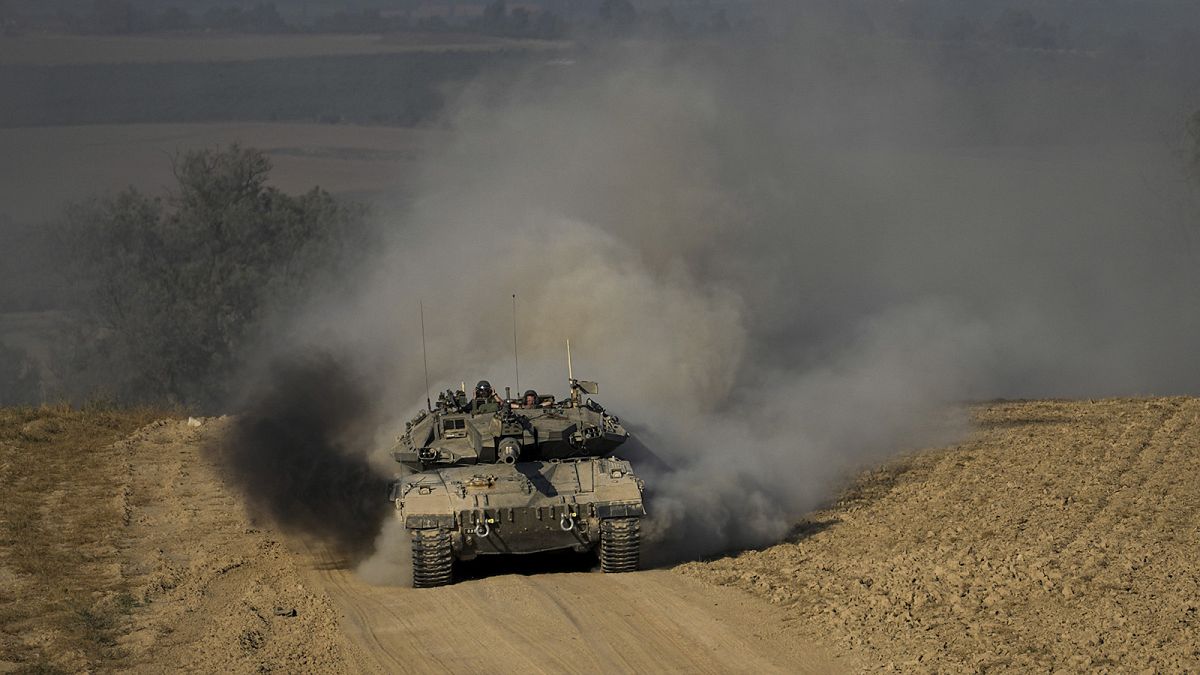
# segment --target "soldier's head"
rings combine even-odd
[[[491,398],[493,394],[492,388],[489,382],[485,380],[481,380],[477,384],[474,391],[474,398]]]
[[[538,396],[535,390],[526,390],[523,396],[523,405],[526,407],[536,407],[538,400]]]

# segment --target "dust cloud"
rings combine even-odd
[[[409,586],[412,582],[412,544],[402,521],[393,517],[384,523],[374,543],[374,547],[370,555],[360,562],[355,569],[356,574],[367,582],[376,585]]]
[[[423,300],[433,391],[486,377],[495,385],[563,394],[566,378],[563,339],[571,338],[577,376],[601,381],[600,400],[627,423],[656,461],[638,465],[648,484],[650,558],[662,562],[769,544],[785,535],[798,516],[827,500],[851,472],[907,447],[952,442],[967,426],[955,411],[965,399],[1006,396],[1066,396],[1195,391],[1199,368],[1189,356],[1200,326],[1195,308],[1196,271],[1177,221],[1163,217],[1163,194],[1146,186],[1171,167],[1169,152],[1149,142],[1155,121],[1136,117],[1072,124],[1068,97],[1030,102],[1009,83],[965,86],[947,80],[928,56],[900,45],[848,64],[838,49],[733,46],[720,56],[632,43],[598,50],[570,66],[550,65],[497,87],[483,81],[451,107],[449,142],[425,158],[416,198],[381,221],[388,244],[363,261],[361,278],[347,281],[346,295],[299,318],[295,329],[309,339],[370,360],[382,383],[373,416],[388,420],[375,439],[380,447],[425,397],[416,309]],[[520,383],[513,372],[512,303],[518,297]],[[386,531],[376,547],[396,551]]]

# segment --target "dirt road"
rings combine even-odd
[[[666,570],[617,575],[583,572],[534,575],[505,575],[468,581],[446,588],[419,590],[370,586],[342,567],[334,557],[318,555],[313,569],[314,585],[326,591],[342,617],[341,628],[355,646],[354,668],[379,672],[542,672],[565,673],[671,672],[712,673],[743,671],[763,672],[824,673],[847,669],[825,652],[791,635],[781,614],[769,606],[728,588],[707,588]]]

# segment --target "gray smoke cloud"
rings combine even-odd
[[[1145,143],[995,145],[982,138],[970,144],[975,103],[1012,92],[992,90],[976,100],[937,77],[925,59],[896,46],[888,63],[855,64],[848,76],[804,50],[737,47],[720,58],[633,44],[588,55],[572,66],[548,65],[498,89],[481,84],[453,107],[448,143],[426,159],[414,202],[388,220],[389,241],[337,307],[322,306],[300,325],[308,337],[372,356],[390,384],[379,402],[399,423],[424,399],[417,303],[423,300],[434,391],[482,378],[513,387],[511,293],[518,294],[522,388],[565,390],[564,338],[571,338],[577,376],[601,380],[603,403],[628,422],[658,461],[642,464],[650,489],[648,530],[658,561],[771,543],[785,534],[800,514],[821,504],[851,472],[904,448],[951,441],[967,427],[954,406],[969,398],[1195,391],[1197,371],[1188,354],[1197,332],[1195,267],[1176,219],[1160,218],[1164,198],[1146,185],[1171,166],[1165,149]],[[1018,99],[999,111],[1015,129],[1034,108]],[[1055,128],[1054,120],[1037,119],[1036,129]]]

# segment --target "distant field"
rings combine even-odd
[[[441,139],[441,132],[401,128],[341,125],[244,123],[224,124],[126,125],[0,129],[0,225],[6,217],[18,226],[35,227],[61,217],[65,206],[97,194],[116,191],[132,185],[152,194],[166,195],[173,182],[171,155],[191,148],[216,147],[235,142],[265,150],[272,161],[271,184],[293,195],[319,186],[334,193],[385,204],[403,200],[418,158]],[[0,311],[0,344],[25,351],[42,366],[44,379],[53,386],[53,374],[46,370],[61,317],[56,311]],[[12,309],[44,309],[44,305],[28,304],[28,298],[56,297],[59,280],[52,274],[46,276],[39,262],[18,257],[0,259],[0,306]],[[6,240],[0,237],[1,255]]]
[[[188,148],[213,147],[234,142],[267,150],[274,164],[270,182],[288,192],[299,192],[318,185],[334,193],[397,193],[411,174],[417,158],[440,138],[440,132],[397,127],[310,124],[229,123],[225,124],[148,124],[0,129],[0,210],[16,221],[26,222],[56,218],[66,204],[100,192],[118,190],[130,185],[153,191],[165,190],[172,182],[171,155]]]
[[[185,123],[243,121],[338,122],[415,126],[435,119],[453,93],[485,72],[511,73],[553,60],[551,53],[516,48],[491,50],[445,49],[388,53],[344,54],[267,58],[266,52],[252,60],[216,62],[197,61],[113,63],[91,62],[60,65],[0,64],[0,127],[27,127],[98,124]]]
[[[237,61],[302,57],[449,51],[491,51],[509,49],[554,49],[564,47],[563,41],[519,40],[477,35],[452,33],[440,34],[413,33],[390,35],[205,35],[101,36],[33,35],[0,38],[0,65],[73,65],[94,64]]]

